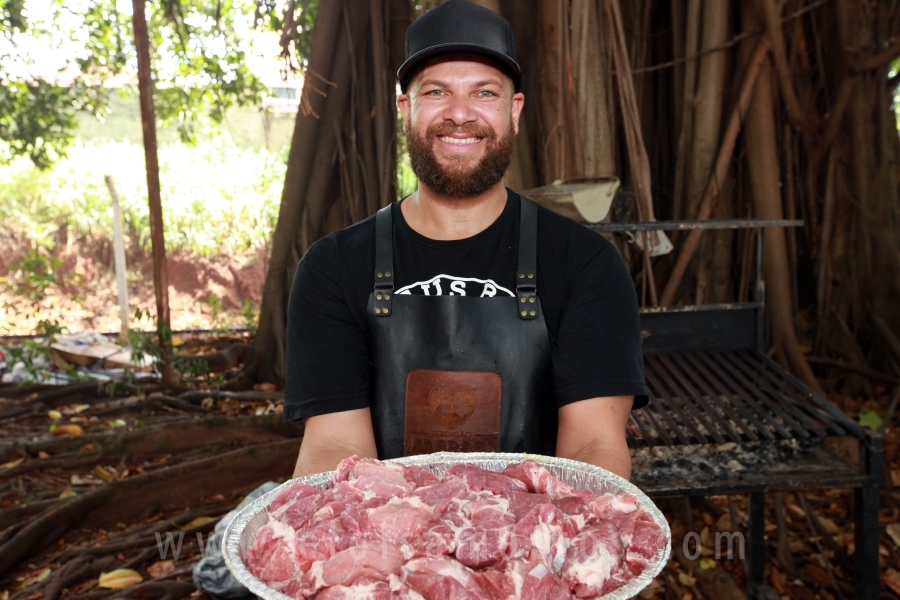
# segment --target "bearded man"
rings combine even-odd
[[[501,451],[554,455],[589,462],[628,478],[632,468],[625,435],[629,411],[647,403],[640,346],[637,299],[632,281],[616,249],[602,237],[568,219],[544,209],[503,186],[503,176],[510,163],[524,103],[511,26],[501,16],[464,0],[447,0],[414,22],[407,31],[406,60],[398,72],[402,93],[398,98],[412,167],[419,180],[417,192],[380,210],[375,216],[323,238],[311,247],[298,266],[289,301],[285,421],[305,419],[305,433],[293,476],[332,470],[339,461],[353,454],[384,459],[440,451]]]

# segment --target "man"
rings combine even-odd
[[[510,162],[524,101],[511,27],[501,16],[464,0],[448,0],[413,23],[407,33],[407,59],[398,72],[402,93],[398,98],[412,166],[419,179],[418,191],[367,220],[321,239],[311,247],[298,266],[289,304],[285,420],[305,419],[305,432],[294,477],[333,469],[340,460],[354,454],[383,458],[445,450],[550,453],[595,464],[628,478],[632,467],[624,433],[630,409],[646,404],[636,296],[632,282],[618,253],[605,239],[570,220],[536,206],[503,186],[502,178]]]

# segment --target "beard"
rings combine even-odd
[[[413,130],[408,119],[404,123],[404,129],[411,166],[419,181],[441,196],[456,199],[472,198],[481,195],[501,181],[510,164],[515,145],[516,135],[511,122],[505,135],[500,137],[489,127],[472,124],[457,126],[450,124],[435,124],[428,127],[423,136]],[[439,136],[457,134],[461,133],[474,137],[483,138],[487,145],[483,157],[473,166],[467,168],[465,162],[469,159],[453,158],[449,166],[442,165],[438,160],[433,149],[433,141]]]

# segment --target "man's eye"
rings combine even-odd
[[[435,89],[428,92],[427,91],[425,95],[430,96],[438,96],[443,94],[442,90]]]
[[[482,90],[478,92],[481,97],[493,97],[497,95],[493,92],[488,90]]]

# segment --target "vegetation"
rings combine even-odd
[[[270,238],[276,217],[284,169],[283,158],[271,152],[238,148],[226,137],[210,137],[192,146],[180,142],[160,148],[163,210],[168,248],[205,256],[238,254],[256,248]],[[148,251],[150,238],[142,146],[126,142],[99,142],[83,143],[75,141],[67,156],[49,170],[41,170],[24,157],[0,168],[0,235],[21,234],[35,246],[53,244],[56,232],[65,226],[68,236],[112,240],[112,212],[109,192],[104,183],[104,175],[113,174],[121,200],[125,230],[135,244]]]

